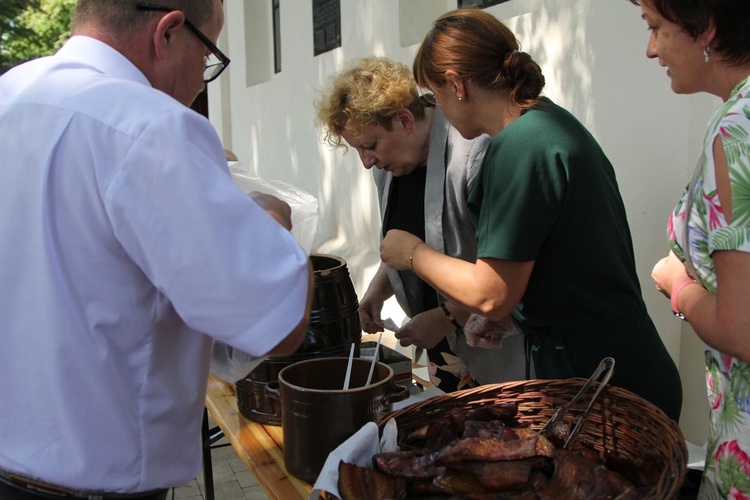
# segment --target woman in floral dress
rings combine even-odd
[[[747,0],[643,0],[640,7],[651,32],[647,50],[648,58],[658,58],[661,65],[667,67],[673,91],[682,94],[709,92],[725,101],[710,120],[704,143],[703,152],[693,179],[669,220],[668,231],[672,252],[654,267],[653,275],[657,288],[670,298],[675,315],[688,321],[705,343],[706,375],[711,414],[705,469],[699,498],[750,499],[750,306],[750,142],[750,22]]]

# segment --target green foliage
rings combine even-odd
[[[5,37],[3,35],[12,30],[12,21],[25,9],[30,5],[38,8],[39,0],[3,0],[0,4],[0,39]]]
[[[43,56],[53,54],[67,39],[70,35],[72,14],[75,6],[75,0],[1,0],[0,5],[0,73],[3,73],[12,67],[23,62]]]
[[[5,54],[4,46],[7,40],[32,35],[31,31],[22,26],[19,26],[15,19],[29,6],[38,7],[38,1],[34,2],[30,0],[5,0],[0,3],[0,66],[4,66]]]

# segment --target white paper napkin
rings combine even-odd
[[[394,332],[400,328],[398,326],[392,318],[388,318],[384,320],[383,319],[381,326],[385,329]]]
[[[397,427],[395,419],[390,419],[384,427],[383,437],[379,438],[378,426],[373,422],[367,423],[351,437],[330,453],[319,475],[309,496],[309,500],[317,500],[323,491],[340,497],[338,489],[338,470],[339,462],[343,461],[363,467],[373,468],[372,463],[372,456],[378,453],[398,451],[397,442]]]

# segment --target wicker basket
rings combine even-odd
[[[595,448],[604,459],[630,464],[638,471],[641,482],[647,486],[646,497],[660,500],[676,498],[686,474],[687,452],[684,438],[678,426],[656,406],[631,392],[618,387],[608,386],[602,392],[572,446],[579,443]],[[570,401],[586,381],[583,377],[563,380],[534,380],[485,385],[475,388],[437,396],[412,405],[386,415],[379,423],[381,429],[389,419],[396,419],[400,435],[405,435],[457,407],[466,410],[502,403],[518,403],[517,419],[523,424],[539,430],[558,408]],[[594,392],[593,387],[567,413],[565,421],[574,425],[588,405]]]

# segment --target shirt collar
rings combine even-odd
[[[729,97],[726,102],[737,100],[750,95],[750,75],[740,81],[733,89],[730,93]]]
[[[148,86],[152,86],[143,73],[126,57],[115,49],[102,41],[87,36],[77,35],[70,38],[57,53],[56,56],[75,61],[93,68],[100,72],[114,77],[141,83]]]

